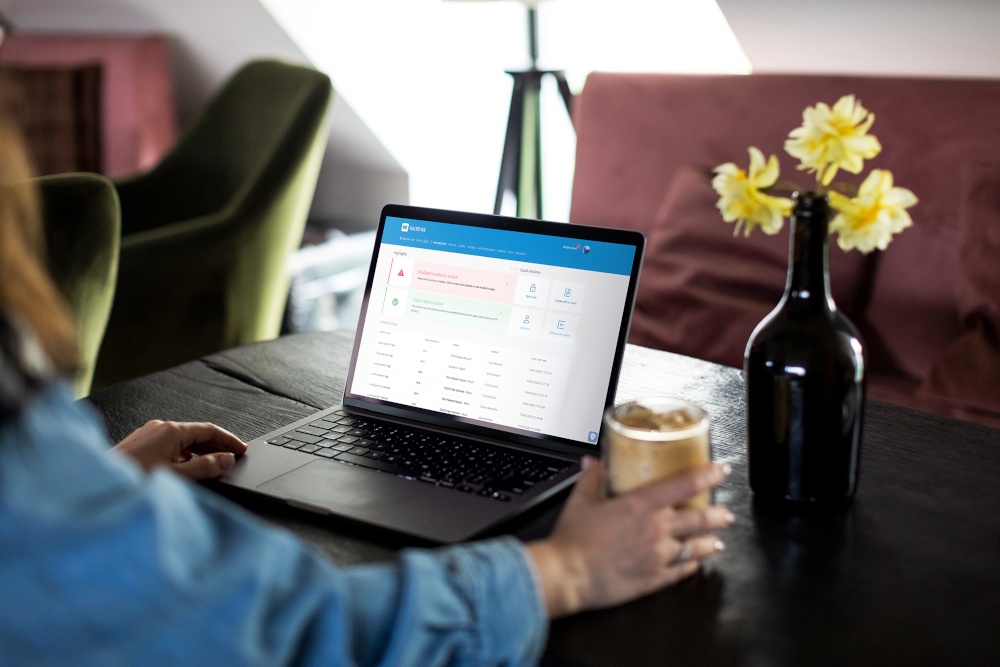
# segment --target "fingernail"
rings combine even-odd
[[[734,523],[736,519],[735,515],[730,511],[726,510],[723,517],[726,522],[730,524]]]
[[[594,461],[590,456],[585,455],[581,459],[580,463],[581,469],[585,471],[590,469],[593,465]]]
[[[729,463],[725,463],[721,465],[721,470],[724,476],[728,477],[732,472],[732,467]]]
[[[222,453],[215,456],[221,470],[225,471],[233,467],[235,463],[235,455],[231,453]]]
[[[726,547],[724,543],[720,540],[716,540],[713,545],[714,551],[717,553],[724,551]]]

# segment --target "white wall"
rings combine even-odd
[[[178,114],[183,126],[232,72],[245,62],[256,57],[276,57],[303,63],[309,60],[257,0],[0,0],[0,10],[16,30],[83,32],[158,32],[173,36],[173,61]],[[399,164],[374,136],[339,92],[333,105],[330,148],[325,157],[311,218],[351,231],[376,224],[382,204],[408,201],[408,176]]]
[[[445,2],[441,0],[258,0],[267,6],[313,61],[333,75],[368,124],[410,174],[412,201],[421,205],[477,211],[492,211],[513,85],[504,69],[524,69],[528,64],[526,7],[520,2]],[[714,0],[563,0],[543,3],[538,10],[540,38],[540,66],[565,69],[572,85],[580,86],[590,70],[747,72],[748,62]],[[554,87],[542,91],[544,217],[556,220],[568,219],[575,146],[571,123]]]
[[[954,77],[1000,77],[1000,0],[717,0],[749,58],[755,72],[807,72],[918,75]]]

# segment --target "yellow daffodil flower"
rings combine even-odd
[[[860,186],[857,196],[852,199],[836,192],[829,192],[830,206],[839,212],[829,224],[829,232],[838,234],[838,245],[845,250],[855,248],[866,254],[876,248],[884,251],[894,235],[912,225],[912,221],[906,209],[916,204],[918,200],[910,190],[893,186],[893,176],[888,170],[873,170]]]
[[[748,172],[733,163],[724,163],[713,170],[716,175],[712,181],[712,187],[721,196],[717,206],[726,222],[735,222],[734,235],[742,228],[747,237],[755,226],[759,226],[764,233],[771,235],[776,234],[783,227],[783,218],[791,214],[792,203],[789,199],[767,195],[762,191],[774,185],[780,172],[777,157],[773,155],[765,162],[762,151],[752,146],[749,150],[750,163]]]
[[[874,121],[874,114],[870,114],[851,94],[839,99],[832,108],[823,103],[805,109],[803,113],[803,125],[791,132],[784,145],[786,152],[801,161],[800,169],[816,173],[818,181],[825,185],[829,185],[840,168],[855,174],[861,173],[864,159],[869,159],[880,153],[881,147],[876,137],[867,134]]]

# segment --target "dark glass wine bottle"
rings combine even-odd
[[[796,193],[792,217],[788,275],[784,295],[775,309],[757,326],[748,343],[744,363],[747,398],[747,421],[749,481],[756,498],[760,500],[835,506],[846,504],[853,497],[857,484],[865,384],[863,346],[856,328],[837,308],[830,293],[827,243],[829,208],[825,195]]]

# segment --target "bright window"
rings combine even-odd
[[[410,175],[411,204],[485,212],[492,211],[510,100],[510,79],[503,71],[528,66],[526,8],[519,2],[462,3],[437,0],[261,0],[315,65],[329,74],[338,90]],[[555,0],[540,5],[540,66],[565,69],[574,91],[581,87],[587,73],[594,70],[718,73],[748,73],[751,65],[714,0]],[[568,118],[555,89],[543,90],[543,153],[545,218],[560,220],[567,219],[572,178],[574,138]]]

